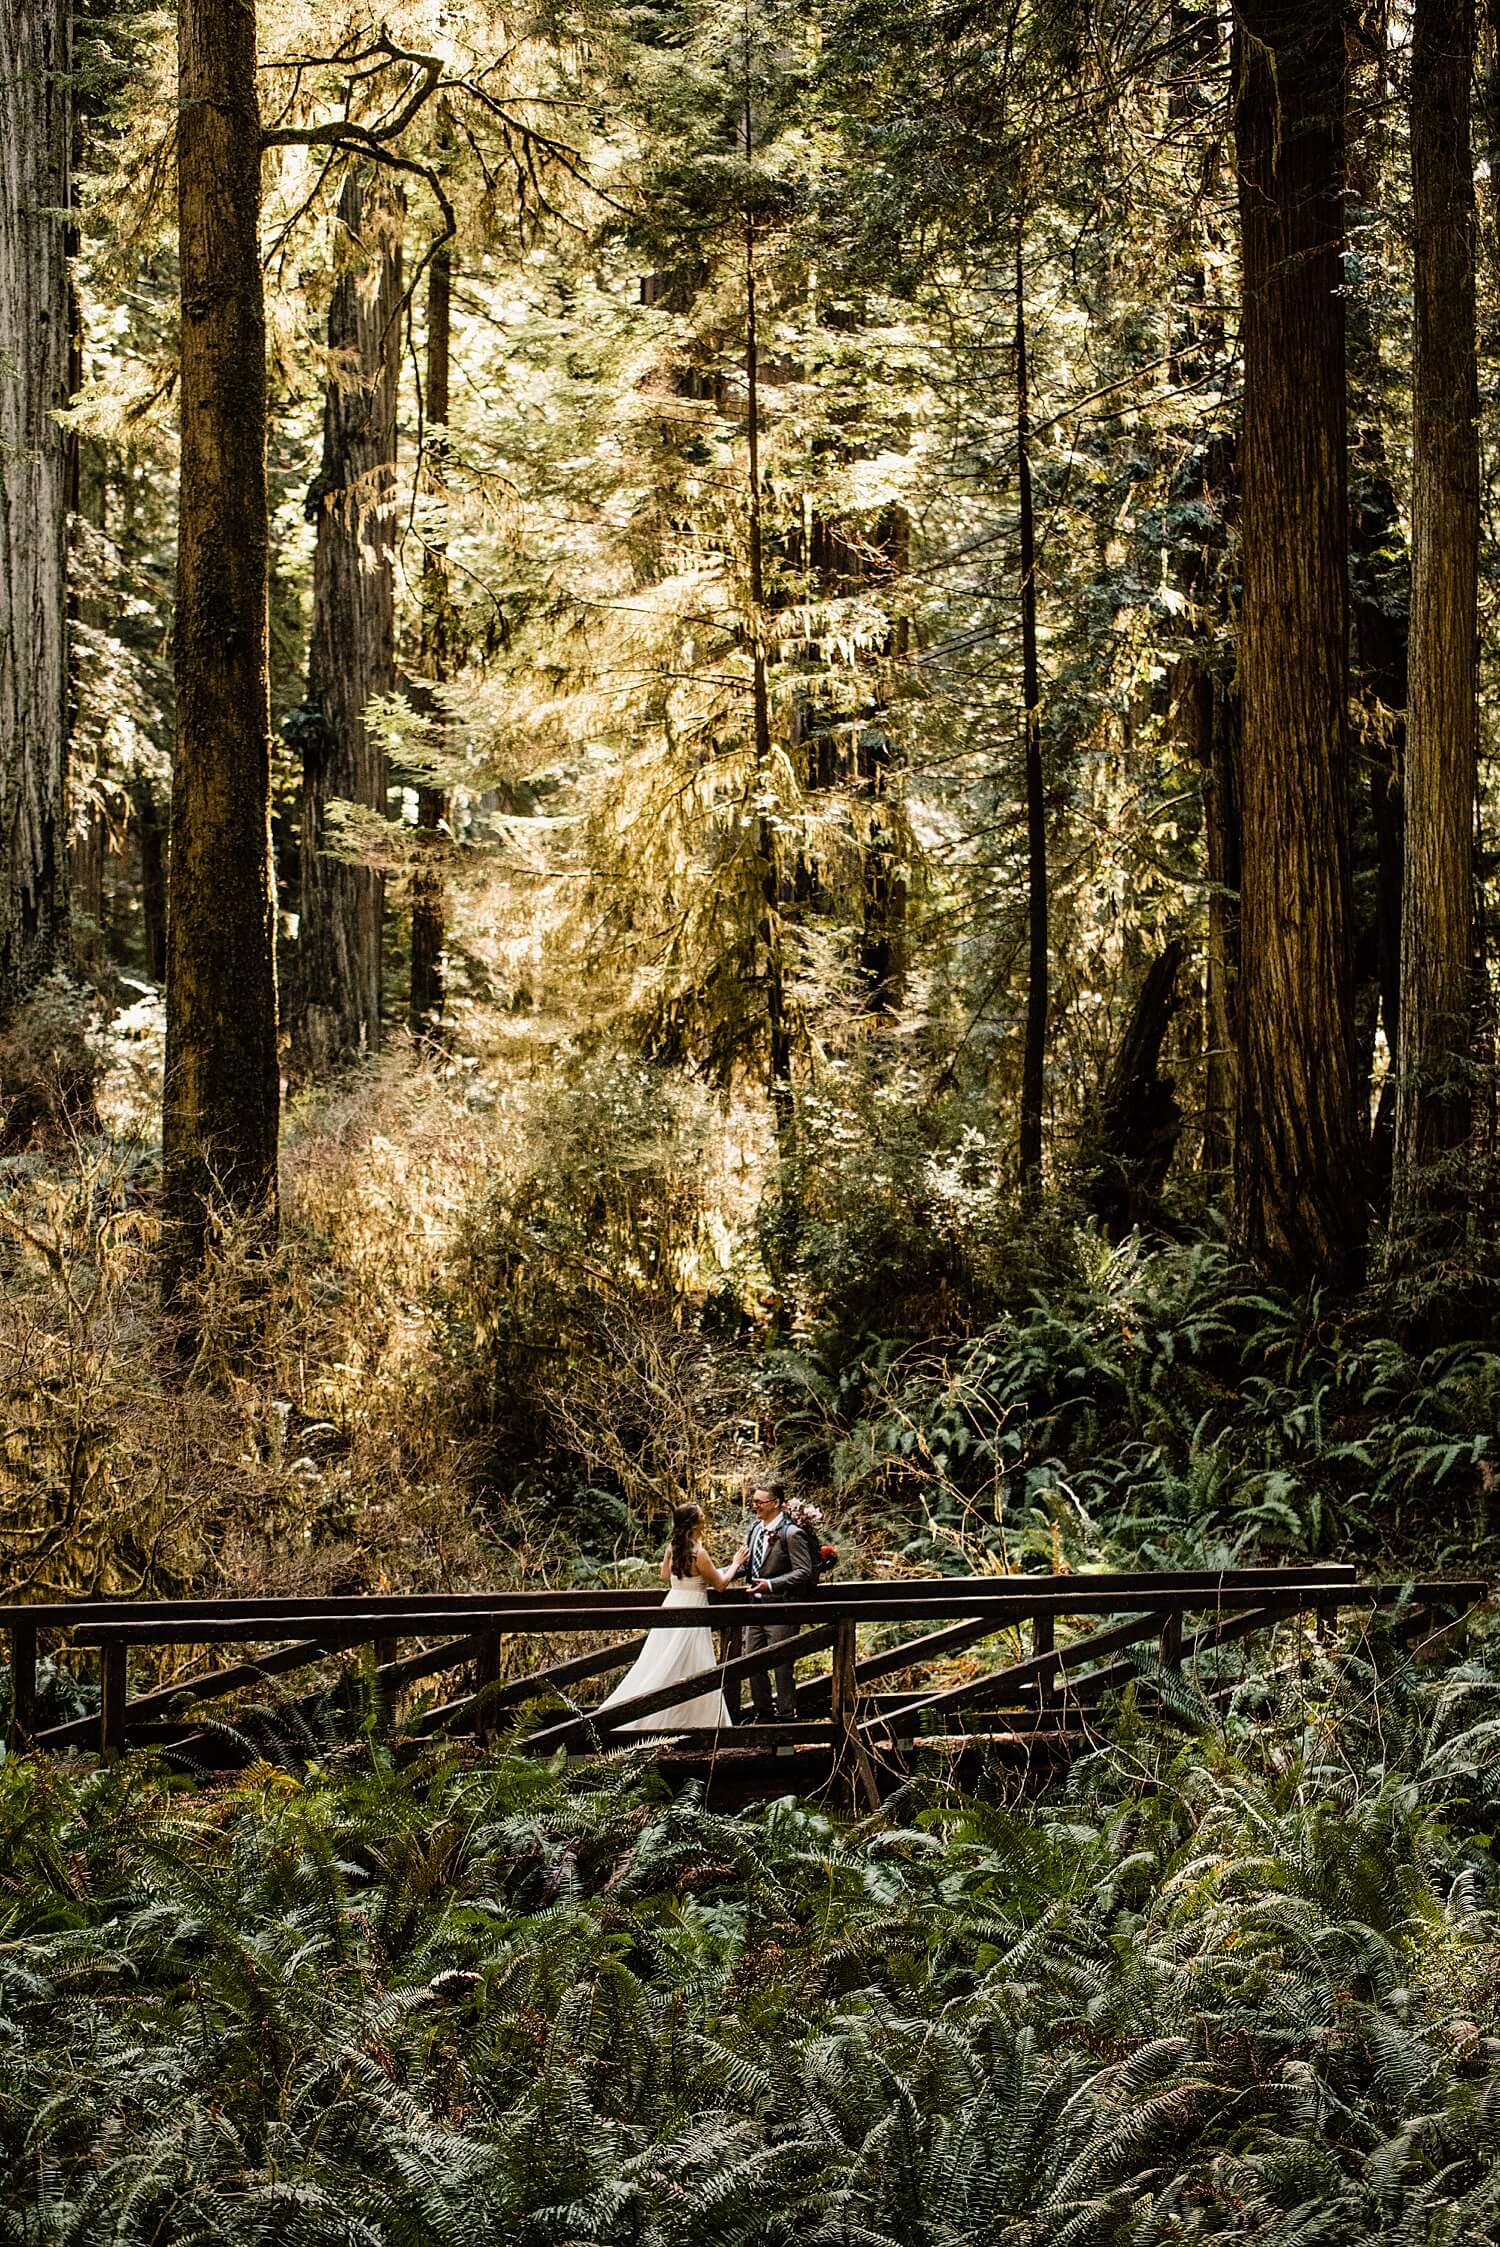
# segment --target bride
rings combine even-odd
[[[599,1705],[594,1714],[716,1667],[713,1633],[706,1623],[650,1630],[645,1647],[626,1676]],[[669,1586],[663,1606],[693,1610],[706,1610],[708,1589],[726,1589],[745,1556],[737,1553],[729,1571],[720,1571],[699,1540],[705,1517],[701,1506],[692,1500],[674,1509],[671,1542],[661,1566],[661,1577]],[[619,1725],[620,1732],[667,1732],[690,1727],[728,1727],[732,1721],[722,1691],[715,1690]]]

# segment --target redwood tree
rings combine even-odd
[[[383,876],[352,850],[333,848],[327,806],[336,798],[385,814],[388,779],[386,756],[365,715],[372,697],[392,693],[396,684],[394,597],[394,490],[402,264],[399,205],[369,166],[355,166],[346,177],[339,204],[339,264],[329,314],[330,375],[325,400],[322,464],[308,503],[317,525],[307,710],[301,732],[303,755],[300,918],[297,951],[297,1044],[304,1063],[318,1070],[375,1048],[381,1029]]]
[[[181,294],[181,455],[175,660],[176,693],[166,997],[167,1025],[163,1124],[165,1256],[169,1284],[198,1262],[213,1208],[275,1219],[279,1112],[267,652],[268,564],[265,329],[258,233],[261,155],[254,0],[180,0],[178,160]]]
[[[66,577],[66,446],[56,412],[67,403],[70,326],[65,213],[69,191],[68,7],[65,0],[0,0],[0,344],[0,837],[5,852],[0,882],[0,1014],[7,1012],[49,966],[65,911]]]
[[[1354,1093],[1348,825],[1345,326],[1343,300],[1344,27],[1341,0],[1243,0],[1236,13],[1235,120],[1243,267],[1242,609],[1239,654],[1242,712],[1240,1059],[1235,1175],[1238,1230],[1244,1247],[1285,1283],[1352,1281],[1360,1268],[1365,1211],[1364,1142]]]
[[[1454,1202],[1454,1182],[1433,1167],[1465,1141],[1469,1129],[1470,993],[1473,952],[1473,829],[1477,774],[1477,576],[1480,498],[1475,311],[1475,206],[1470,142],[1470,90],[1475,30],[1474,0],[1416,0],[1411,59],[1411,146],[1414,234],[1414,309],[1410,675],[1406,763],[1406,840],[1400,951],[1400,1043],[1396,1117],[1395,1220],[1409,1232]]]

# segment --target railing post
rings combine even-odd
[[[853,1620],[841,1620],[835,1624],[831,1677],[831,1718],[833,1769],[836,1779],[847,1787],[851,1734],[855,1725],[857,1628]]]
[[[1034,1657],[1053,1655],[1055,1646],[1055,1617],[1049,1608],[1034,1615],[1032,1640]],[[1047,1663],[1039,1670],[1037,1683],[1039,1707],[1043,1709],[1055,1706],[1058,1698],[1056,1661]]]
[[[744,1631],[740,1624],[731,1624],[722,1631],[721,1664],[726,1664],[738,1658],[743,1652]],[[729,1680],[725,1697],[731,1724],[736,1725],[740,1722],[743,1702],[741,1679],[734,1677]]]
[[[851,1809],[857,1807],[861,1794],[868,1809],[880,1808],[880,1793],[863,1739],[858,1728],[857,1623],[852,1617],[835,1622],[831,1680],[832,1778],[840,1799]]]
[[[100,1752],[105,1759],[113,1759],[123,1752],[126,1744],[127,1648],[124,1643],[111,1641],[101,1648]]]
[[[394,1728],[397,1714],[398,1688],[394,1682],[380,1679],[380,1670],[397,1662],[398,1642],[394,1635],[377,1636],[374,1642],[374,1675],[372,1679],[372,1711],[377,1732],[388,1735]]]
[[[476,1631],[477,1648],[474,1669],[475,1710],[474,1715],[474,1738],[479,1745],[487,1746],[494,1740],[496,1729],[495,1712],[491,1697],[501,1675],[501,1632],[498,1626],[480,1624]]]
[[[1181,1669],[1183,1642],[1183,1617],[1180,1609],[1174,1609],[1165,1618],[1159,1638],[1159,1658],[1164,1669],[1176,1671]]]
[[[12,1752],[28,1746],[35,1728],[38,1634],[35,1625],[19,1621],[11,1627],[11,1713],[9,1745]]]

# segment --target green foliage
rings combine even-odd
[[[74,975],[59,967],[45,978],[0,1032],[0,1149],[9,1154],[46,1147],[67,1148],[80,1135],[97,1129],[96,1099],[102,1064],[101,1005]]]
[[[583,1573],[636,1538],[685,1494],[705,1497],[748,1404],[745,1365],[703,1332],[716,1317],[733,1328],[741,1317],[726,1220],[726,1117],[710,1098],[665,1071],[602,1063],[526,1106],[501,1175],[473,1209],[437,1304],[439,1352],[463,1383],[465,1420],[486,1450],[490,1478],[502,1488],[541,1479],[562,1504],[543,1508],[546,1521],[584,1551]]]
[[[433,1756],[397,1772],[375,1751],[342,1773],[267,1771],[207,1794],[138,1761],[105,1770],[22,1760],[0,1770],[0,2237],[14,2241],[426,2243],[492,2237],[548,2247],[721,2247],[724,2242],[1007,2247],[1204,2240],[1457,2243],[1491,2236],[1500,2210],[1500,1979],[1489,1837],[1500,1801],[1496,1676],[1481,1661],[1434,1681],[1344,1645],[1305,1676],[1268,1668],[1190,1749],[1126,1702],[1114,1744],[1085,1759],[1064,1791],[1022,1807],[915,1792],[858,1828],[790,1800],[741,1818],[665,1798],[634,1762],[574,1771],[516,1757]]]
[[[605,1064],[532,1106],[525,1121],[523,1141],[487,1199],[473,1213],[461,1264],[472,1309],[471,1346],[499,1368],[510,1348],[535,1351],[566,1339],[568,1326],[600,1292],[633,1294],[670,1312],[689,1290],[704,1205],[705,1115],[689,1094],[663,1072]],[[487,1322],[484,1306],[508,1321],[504,1330]]]
[[[909,1558],[1023,1558],[1061,1536],[1074,1555],[1113,1553],[1145,1566],[1246,1559],[1266,1550],[1308,1552],[1357,1542],[1423,1552],[1427,1566],[1466,1553],[1485,1529],[1500,1392],[1500,1353],[1479,1340],[1423,1353],[1308,1301],[1270,1295],[1213,1240],[1154,1245],[1138,1235],[1115,1247],[1084,1226],[1068,1234],[1054,1216],[1030,1253],[1018,1235],[1013,1270],[1030,1274],[981,1330],[953,1340],[914,1340],[832,1330],[768,1357],[765,1382],[781,1408],[783,1441],[851,1505],[907,1534]]]
[[[835,1337],[950,1333],[979,1323],[1018,1289],[1069,1267],[1073,1235],[1065,1209],[1040,1221],[1021,1219],[1014,1204],[1007,1149],[1000,1145],[992,1110],[968,1099],[926,1100],[916,1072],[896,1069],[878,1080],[851,1071],[801,1094],[795,1138],[758,1218],[766,1264],[779,1265],[796,1325],[840,1347]]]

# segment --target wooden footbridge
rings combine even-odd
[[[670,1778],[704,1777],[722,1799],[834,1787],[868,1802],[925,1757],[1004,1760],[1049,1768],[1076,1751],[1103,1699],[1137,1676],[1190,1678],[1207,1697],[1228,1691],[1221,1650],[1295,1619],[1327,1637],[1344,1613],[1390,1613],[1410,1639],[1446,1639],[1491,1591],[1480,1581],[1360,1583],[1351,1567],[1334,1565],[1156,1573],[1095,1573],[851,1581],[769,1610],[795,1636],[774,1651],[741,1652],[745,1621],[768,1612],[739,1592],[711,1595],[709,1619],[721,1639],[718,1666],[691,1680],[592,1714],[586,1699],[636,1658],[650,1630],[683,1627],[683,1610],[662,1608],[659,1594],[632,1590],[534,1590],[432,1595],[77,1602],[0,1607],[10,1654],[11,1747],[115,1755],[150,1746],[203,1769],[245,1762],[276,1740],[294,1748],[320,1700],[404,1746],[449,1733],[488,1743],[506,1730],[530,1753],[647,1752]],[[733,1709],[747,1680],[791,1658],[800,1665],[794,1719],[631,1735],[620,1728],[722,1685]],[[66,1722],[38,1725],[38,1657],[63,1646],[98,1662],[98,1711]],[[130,1665],[154,1654],[156,1670],[204,1649],[234,1649],[234,1658],[134,1691]],[[296,1698],[279,1681],[317,1671],[320,1691]],[[441,1698],[413,1709],[413,1689],[433,1681]]]

